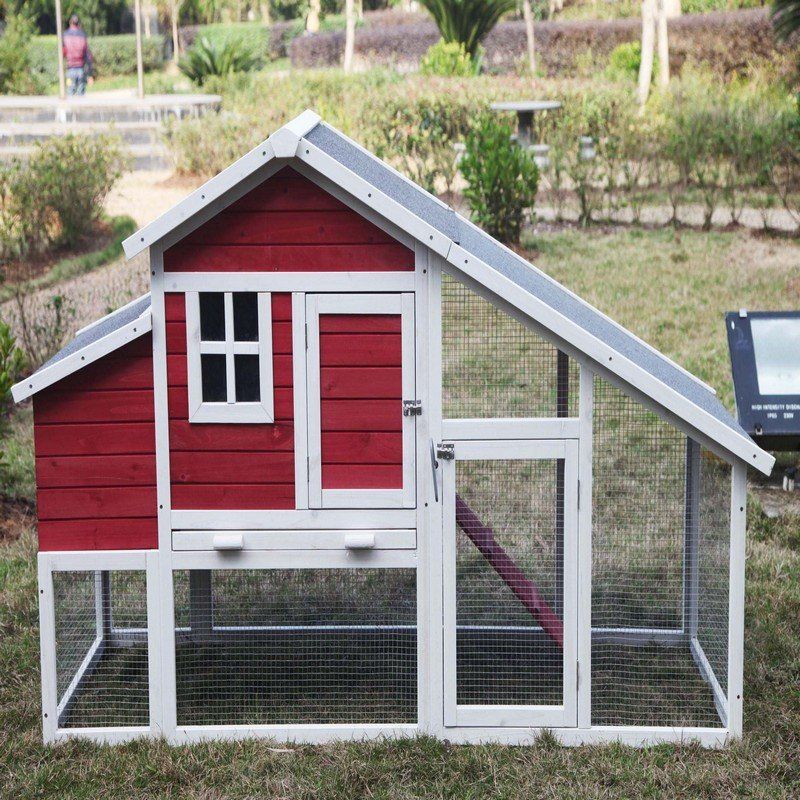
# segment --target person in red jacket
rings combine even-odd
[[[85,95],[87,81],[92,82],[93,57],[88,45],[88,39],[80,24],[79,18],[73,14],[69,20],[69,26],[63,35],[62,45],[66,68],[68,91],[69,95]]]

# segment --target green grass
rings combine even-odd
[[[138,742],[110,749],[74,741],[44,749],[40,739],[35,543],[32,527],[18,540],[0,546],[0,798],[193,798],[211,800],[222,798],[376,798],[402,800],[413,798],[674,798],[720,800],[739,798],[797,798],[800,784],[800,518],[787,515],[768,520],[754,498],[749,512],[745,654],[745,738],[722,751],[707,751],[694,746],[666,746],[637,750],[619,746],[560,748],[546,735],[529,747],[456,747],[426,738],[397,742],[300,747],[256,741],[171,748],[160,742]],[[797,306],[800,290],[797,268],[800,246],[789,242],[761,239],[744,234],[625,230],[611,233],[569,231],[538,237],[535,263],[716,386],[729,407],[732,399],[722,313],[739,307],[774,308]],[[23,497],[32,490],[29,413],[14,416],[16,459],[12,491]]]

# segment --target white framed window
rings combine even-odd
[[[271,295],[265,292],[212,292],[186,292],[186,318],[189,421],[193,423],[274,423],[274,396],[273,385]]]

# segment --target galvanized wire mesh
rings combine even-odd
[[[577,416],[578,403],[578,367],[562,353],[560,363],[558,350],[551,344],[447,274],[442,274],[442,315],[443,417],[448,418]]]
[[[149,699],[146,583],[144,571],[89,571],[71,572],[57,571],[53,575],[56,651],[56,679],[59,727],[67,728],[147,725],[149,721]]]
[[[707,492],[702,474],[693,478],[694,448],[685,435],[598,377],[594,386],[592,628],[592,723],[602,725],[712,726],[721,724],[712,689],[691,644],[691,612],[715,626],[720,616],[713,599],[720,596],[720,581],[727,587],[727,575],[714,577],[714,588],[691,594],[693,568],[701,583],[710,581],[710,566],[720,554],[709,545],[727,543],[726,503],[719,507],[717,491]]]
[[[563,589],[562,547],[563,523],[563,483],[557,479],[558,466],[556,460],[475,460],[456,463],[456,490],[459,502],[465,504],[473,523],[456,529],[456,665],[457,703],[471,705],[560,705],[563,701],[563,660],[561,648],[548,636],[519,594],[531,598],[531,583],[545,604],[563,620],[560,612]],[[503,564],[503,552],[520,571],[516,576],[513,565]]]
[[[178,725],[251,724],[408,723],[417,719],[417,656],[415,571],[411,569],[236,569],[175,572],[177,712]]]
[[[698,543],[697,640],[723,693],[727,696],[728,658],[730,523],[730,505],[732,470],[730,466],[707,450],[701,449],[699,463],[699,504]]]

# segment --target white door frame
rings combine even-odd
[[[352,314],[367,315],[390,314],[401,315],[402,366],[402,400],[416,400],[414,293],[375,294],[348,293],[344,294],[306,294],[306,320],[307,330],[306,369],[308,437],[308,502],[311,509],[354,508],[414,508],[416,503],[415,452],[415,416],[402,416],[402,436],[403,484],[401,489],[323,489],[321,455],[321,398],[319,314]]]
[[[485,440],[453,441],[455,456],[452,460],[442,462],[443,496],[443,584],[444,606],[444,726],[461,727],[523,726],[528,727],[575,727],[577,723],[577,633],[578,459],[578,441],[569,439],[511,440]],[[457,705],[456,669],[456,566],[455,465],[458,460],[512,460],[516,459],[564,460],[563,581],[563,704],[531,706],[515,705]]]

